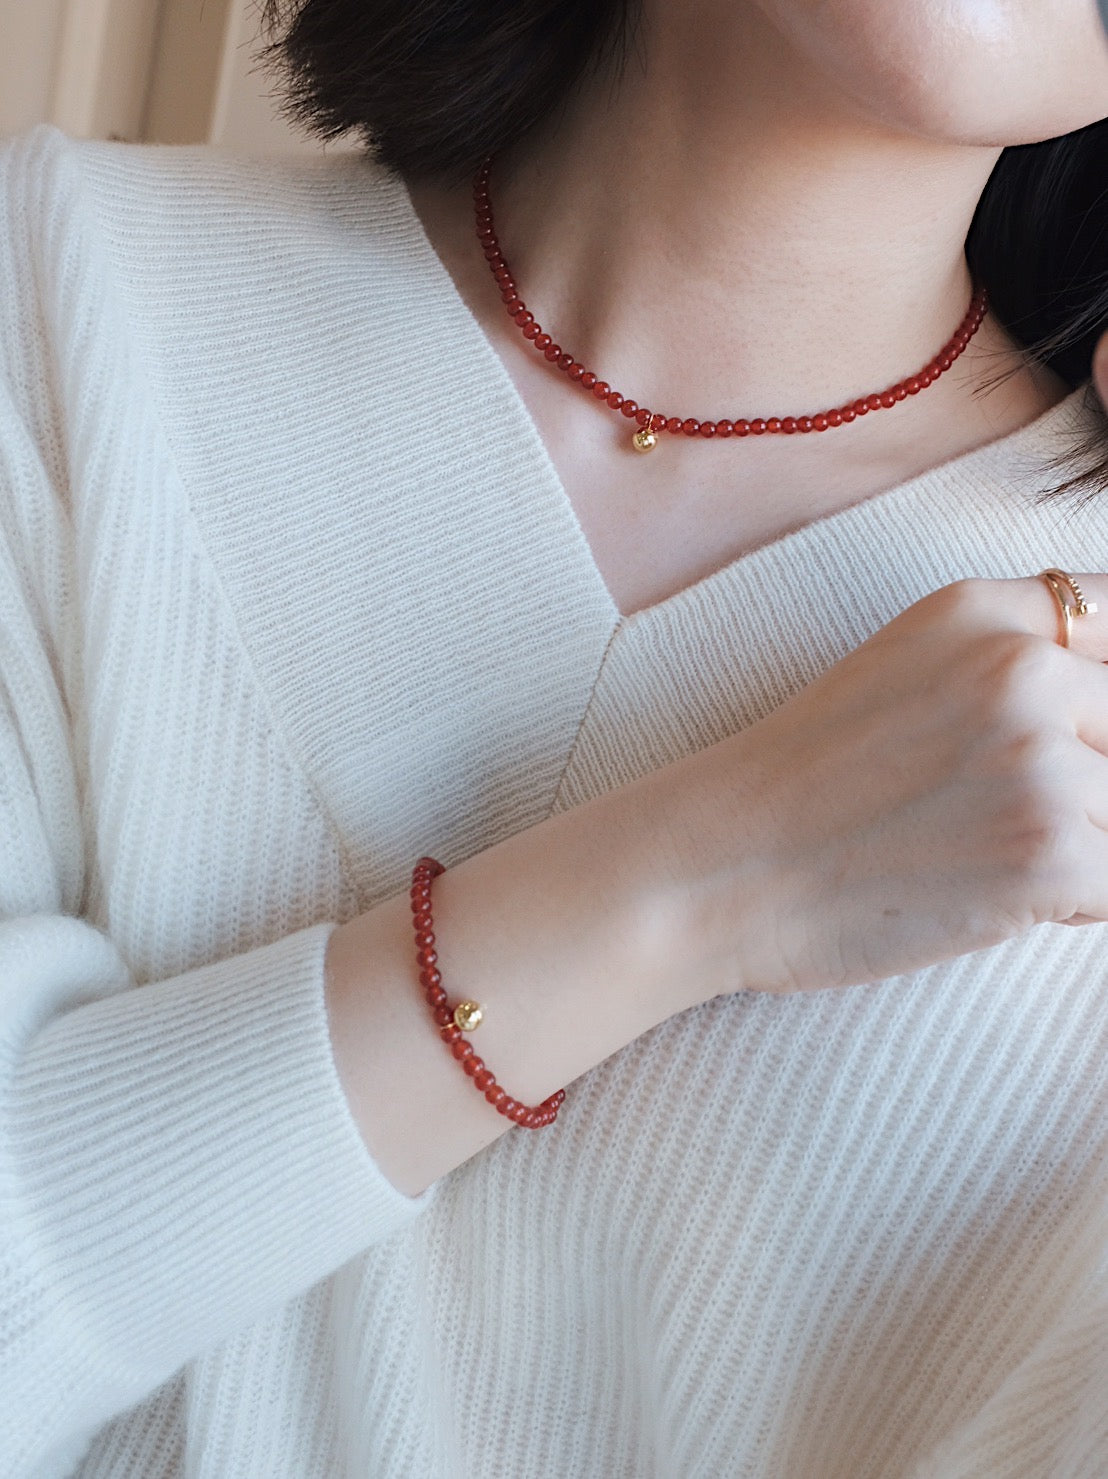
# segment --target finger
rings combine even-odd
[[[1084,600],[1086,614],[1080,614],[1074,593],[1062,583],[1061,596],[1071,611],[1068,638],[1061,600],[1052,591],[1050,584],[1040,575],[1009,582],[1018,589],[1026,630],[1049,639],[1077,654],[1099,663],[1108,662],[1108,574],[1069,572]]]
[[[1093,747],[1083,744],[1074,746],[1070,744],[1054,763],[1054,773],[1072,797],[1079,798],[1086,820],[1098,831],[1108,837],[1108,757]],[[1064,774],[1060,774],[1060,767],[1065,767]],[[1099,844],[1099,837],[1093,840]]]
[[[1053,712],[1067,723],[1086,748],[1085,754],[1098,765],[1108,756],[1108,666],[1084,657],[1060,652],[1059,681],[1054,691]],[[1083,794],[1090,798],[1089,813],[1097,825],[1108,831],[1108,771],[1089,775],[1087,784],[1083,781]]]
[[[1067,918],[1065,922],[1076,921],[1083,923],[1108,921],[1108,833],[1096,826],[1090,826],[1085,830],[1084,859],[1079,882],[1080,896],[1072,901],[1078,906]]]

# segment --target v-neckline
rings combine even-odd
[[[658,601],[626,614],[621,611],[606,582],[572,501],[532,415],[509,370],[461,292],[453,276],[430,239],[403,177],[393,174],[399,202],[408,217],[413,242],[424,257],[428,274],[439,279],[437,297],[449,303],[472,343],[470,361],[495,385],[501,402],[511,408],[518,427],[517,437],[529,443],[540,482],[571,530],[599,597],[609,608],[614,635],[651,625],[711,594],[718,587],[736,580],[747,567],[761,562],[767,555],[784,553],[792,542],[832,531],[863,509],[874,509],[911,496],[938,474],[947,482],[952,475],[972,477],[995,459],[1017,453],[1025,442],[1032,446],[1046,439],[1056,418],[1069,419],[1079,397],[1088,387],[1087,380],[1031,420],[1007,433],[937,464],[900,483],[816,517],[739,554],[721,566]]]

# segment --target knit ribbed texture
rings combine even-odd
[[[645,612],[621,620],[520,396],[429,246],[401,183],[359,160],[252,164],[205,152],[74,144],[43,130],[0,152],[6,212],[0,262],[0,1470],[16,1479],[486,1479],[1094,1479],[1108,1471],[1108,932],[1054,927],[904,979],[810,996],[727,995],[668,1020],[577,1080],[550,1130],[509,1132],[416,1200],[400,1196],[370,1160],[347,1110],[330,1055],[320,973],[332,927],[402,888],[420,852],[454,861],[754,722],[920,595],[959,576],[1108,568],[1108,512],[1034,501],[1051,474],[1043,463],[1092,420],[1081,389],[1023,430],[759,550]]]

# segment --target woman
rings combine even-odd
[[[297,99],[324,132],[362,123],[385,160],[255,165],[206,153],[73,144],[44,131],[5,150],[3,481],[0,509],[0,878],[5,1262],[3,1472],[37,1476],[659,1476],[1098,1475],[1108,1448],[1104,1171],[1108,1160],[1108,883],[1108,516],[1098,498],[1049,499],[1060,456],[1103,451],[1104,421],[1086,385],[1099,317],[1062,301],[1059,241],[1089,245],[1088,173],[1040,172],[1036,239],[1026,240],[1027,145],[1089,129],[1108,114],[1108,52],[1094,8],[728,0],[689,5],[388,6],[306,0],[286,16]],[[1037,339],[1064,310],[1069,338],[1048,361],[1015,332],[1038,295]]]

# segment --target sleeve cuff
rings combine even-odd
[[[393,1187],[371,1158],[349,1109],[332,1056],[324,995],[324,955],[334,923],[320,923],[248,953],[155,984],[121,990],[55,1016],[29,1043],[18,1069],[13,1123],[23,1228],[39,1272],[48,1276],[56,1316],[63,1316],[71,1344],[145,1393],[197,1353],[311,1287],[361,1251],[405,1227],[433,1200],[437,1184],[413,1199]],[[50,926],[95,931],[79,921],[43,919],[38,961],[48,958]]]

